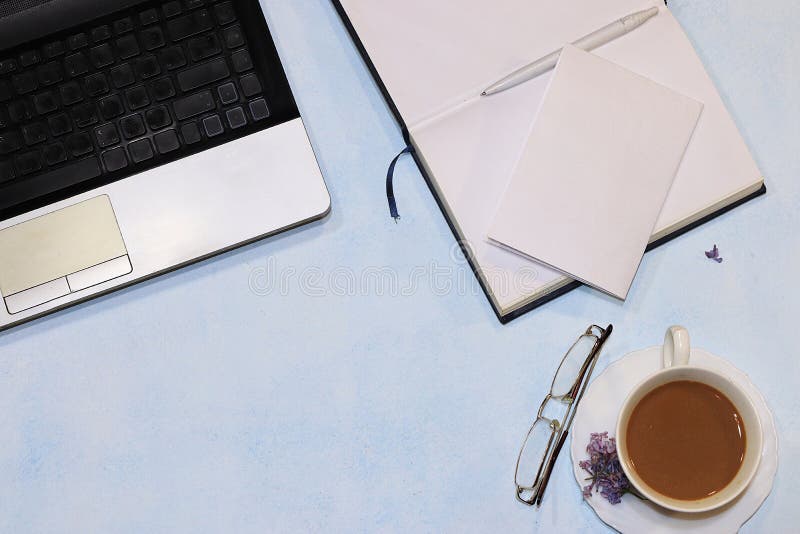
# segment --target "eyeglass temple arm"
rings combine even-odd
[[[540,506],[553,468],[556,460],[568,436],[572,421],[572,416],[564,427],[558,442],[548,460],[540,483],[533,498],[536,506]],[[572,410],[577,410],[577,404],[580,399],[577,395],[582,386],[588,370],[593,368],[591,363],[599,353],[607,339],[613,331],[613,325],[609,324],[606,329],[600,329],[602,332],[595,345],[583,365],[579,378],[576,382],[576,386],[569,396],[576,400]]]
[[[564,429],[559,440],[554,449],[548,462],[541,481],[532,500],[537,507],[541,505],[542,499],[556,460],[566,440],[569,430],[570,429]]]
[[[569,397],[575,400],[587,373],[591,366],[591,362],[597,357],[607,339],[613,331],[613,325],[610,324],[604,329],[597,327],[601,332],[594,346],[587,357],[582,366],[578,377],[573,386],[573,388],[569,393]]]

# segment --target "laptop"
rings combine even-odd
[[[0,297],[0,330],[325,216],[330,210],[330,198],[258,0],[21,0],[0,3]]]

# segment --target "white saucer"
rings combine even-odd
[[[715,370],[727,376],[749,394],[761,419],[763,436],[763,453],[759,467],[750,485],[736,500],[722,508],[710,512],[695,514],[673,512],[636,498],[632,495],[625,495],[620,504],[612,505],[598,493],[585,500],[605,523],[621,532],[644,532],[652,533],[679,531],[704,532],[736,532],[755,513],[771,491],[778,461],[776,429],[773,418],[764,398],[745,374],[725,360],[700,349],[691,348],[691,364]],[[575,477],[581,488],[587,484],[587,473],[579,467],[578,462],[587,458],[586,448],[591,433],[608,431],[610,437],[614,436],[618,412],[626,396],[639,381],[661,368],[661,347],[657,346],[631,353],[612,363],[591,383],[582,400],[571,430],[571,455]]]

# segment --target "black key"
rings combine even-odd
[[[62,103],[66,106],[74,104],[84,99],[79,84],[75,80],[61,85],[59,89]]]
[[[43,157],[47,165],[50,166],[60,163],[66,160],[67,156],[65,148],[62,143],[54,143],[56,144],[47,145],[43,150]]]
[[[58,101],[54,93],[50,91],[38,94],[33,97],[33,101],[37,112],[41,115],[54,111],[58,108]]]
[[[41,154],[38,150],[22,153],[15,157],[15,165],[20,174],[23,175],[30,174],[41,169],[42,165]]]
[[[150,101],[144,86],[140,85],[127,90],[125,94],[130,108],[132,110],[138,109],[149,105]]]
[[[163,106],[158,106],[148,110],[145,114],[146,121],[151,130],[156,130],[161,129],[171,124],[172,120],[168,110]]]
[[[98,69],[109,65],[114,62],[114,56],[111,47],[108,43],[105,43],[94,47],[89,50],[89,57],[92,64]]]
[[[182,12],[181,6],[178,1],[171,1],[164,4],[163,9],[165,16],[169,18],[176,16]]]
[[[173,106],[177,119],[182,120],[197,115],[215,108],[215,103],[210,91],[206,90],[174,101]]]
[[[217,35],[210,33],[191,39],[188,43],[189,54],[193,61],[199,61],[215,55],[222,51]]]
[[[8,112],[11,120],[17,123],[22,123],[28,121],[34,116],[35,112],[27,100],[17,100],[11,102],[8,106]]]
[[[72,116],[75,123],[80,129],[92,125],[98,121],[94,103],[88,101],[87,103],[81,104],[73,108],[72,112]]]
[[[254,120],[257,121],[262,120],[270,116],[270,112],[266,102],[263,98],[259,98],[249,103],[250,112]]]
[[[119,143],[120,139],[116,128],[112,122],[99,127],[94,130],[95,136],[99,147],[104,148]]]
[[[12,86],[5,80],[0,80],[0,102],[4,102],[10,100],[13,94]]]
[[[208,137],[211,137],[222,134],[224,132],[224,128],[220,119],[219,115],[213,115],[203,119],[202,122],[205,130]]]
[[[11,123],[10,118],[9,118],[5,107],[0,106],[0,130],[7,128]]]
[[[178,84],[184,92],[189,91],[202,86],[228,77],[230,74],[228,67],[224,59],[220,57],[205,63],[200,64],[178,72],[177,77]]]
[[[63,41],[56,41],[51,43],[44,45],[43,49],[45,56],[49,59],[59,56],[65,53],[65,47]]]
[[[62,80],[62,74],[60,64],[54,61],[38,67],[37,72],[38,78],[40,83],[45,86],[54,84]]]
[[[118,147],[107,151],[102,154],[102,158],[107,171],[109,172],[113,172],[121,169],[127,167],[128,163],[124,148],[122,147]]]
[[[178,138],[175,130],[170,129],[155,135],[153,139],[156,147],[159,153],[164,154],[177,150],[180,146]]]
[[[135,164],[152,158],[154,154],[152,146],[150,142],[147,138],[145,138],[133,142],[128,145],[128,149],[131,159]]]
[[[135,36],[136,35],[130,34],[117,39],[116,46],[118,54],[121,59],[127,59],[138,55],[140,52],[139,46]]]
[[[227,1],[219,4],[214,7],[215,14],[217,21],[220,25],[224,25],[236,20],[236,17],[232,2]]]
[[[14,169],[10,161],[0,161],[0,184],[7,182],[11,180],[15,177]]]
[[[135,69],[138,76],[142,79],[147,79],[160,74],[161,70],[159,65],[155,57],[151,55],[146,55],[135,62]]]
[[[135,78],[133,70],[130,65],[126,63],[113,68],[110,73],[112,84],[117,88],[122,88],[131,85],[135,82]]]
[[[64,60],[64,65],[66,73],[70,76],[73,77],[86,73],[88,70],[88,62],[85,55],[81,52],[77,52],[68,56]]]
[[[140,31],[140,37],[145,48],[150,51],[164,46],[165,42],[162,30],[159,26],[154,26]]]
[[[237,107],[226,111],[226,117],[229,125],[232,129],[236,129],[244,126],[248,123],[243,110],[241,107]]]
[[[175,90],[171,80],[167,77],[163,77],[155,80],[150,84],[150,92],[156,101],[161,101],[176,95]]]
[[[157,12],[153,7],[144,11],[139,14],[140,23],[144,26],[157,22],[159,18]]]
[[[67,44],[71,50],[76,50],[88,46],[88,39],[85,33],[80,33],[71,36],[67,38]]]
[[[187,9],[194,9],[203,5],[203,0],[184,0],[184,3]]]
[[[200,131],[196,123],[192,122],[181,126],[181,135],[183,139],[186,144],[193,144],[198,142],[202,139]]]
[[[40,57],[38,51],[34,50],[29,50],[21,53],[19,59],[20,63],[23,67],[27,67],[35,64],[40,61]]]
[[[15,59],[5,59],[0,61],[0,75],[5,74],[16,71],[17,67]]]
[[[236,90],[235,85],[231,82],[222,85],[217,88],[218,93],[220,100],[224,104],[229,104],[238,101],[238,94]]]
[[[0,132],[0,155],[7,155],[21,148],[23,144],[21,136],[15,132]]]
[[[132,114],[121,119],[119,123],[122,134],[126,139],[131,139],[144,134],[146,130],[140,114]],[[130,155],[133,155],[132,151]]]
[[[238,73],[243,72],[249,70],[253,68],[252,60],[250,55],[247,50],[243,49],[234,52],[231,56],[231,61],[233,65],[234,70]]]
[[[50,131],[53,136],[59,136],[72,131],[72,126],[69,117],[64,113],[60,113],[48,119]]]
[[[228,28],[223,31],[223,39],[226,45],[230,49],[239,47],[244,45],[244,37],[240,25],[236,25]]]
[[[163,50],[159,55],[162,65],[169,70],[173,70],[186,65],[186,60],[181,47],[176,45]]]
[[[91,34],[92,40],[96,43],[101,42],[107,40],[111,37],[111,31],[108,25],[102,25],[91,30]]]
[[[96,73],[85,78],[85,85],[86,91],[89,96],[96,96],[108,92],[109,88],[106,76],[102,73]]]
[[[246,97],[252,96],[261,92],[262,88],[257,76],[253,73],[240,77],[240,84],[243,92]]]
[[[129,32],[133,30],[133,20],[129,17],[125,17],[114,22],[114,28],[115,32],[119,35]]]
[[[68,137],[66,142],[68,150],[70,151],[73,156],[77,157],[88,153],[94,151],[92,140],[88,133],[84,132],[79,132]]]
[[[30,146],[36,144],[43,142],[47,139],[47,130],[43,122],[34,122],[26,125],[21,128],[26,144]]]
[[[168,31],[173,41],[178,41],[198,34],[213,28],[213,21],[209,12],[205,9],[201,9],[170,21],[167,24]]]
[[[71,162],[29,179],[17,181],[4,188],[3,195],[0,195],[0,210],[5,209],[24,202],[65,188],[95,178],[100,175],[100,168],[96,158],[92,157],[83,160]]]
[[[29,71],[13,76],[12,80],[13,85],[17,93],[21,95],[28,93],[38,88],[38,81],[35,72]]]
[[[126,111],[119,95],[111,95],[98,101],[98,105],[102,116],[106,121],[122,115]]]

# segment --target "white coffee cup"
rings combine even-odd
[[[617,450],[621,465],[628,479],[639,492],[650,501],[668,509],[681,512],[703,512],[715,509],[730,502],[743,492],[755,475],[762,453],[762,429],[758,414],[748,395],[737,385],[727,377],[717,372],[690,364],[690,347],[688,330],[680,326],[672,326],[667,330],[662,351],[662,369],[647,377],[636,386],[624,402],[617,421],[616,436]],[[733,403],[740,415],[745,429],[746,443],[744,458],[739,470],[733,480],[721,490],[711,496],[696,500],[680,500],[663,495],[647,485],[635,471],[628,455],[627,446],[627,426],[632,412],[642,398],[654,389],[667,383],[682,380],[701,382],[720,391]]]

